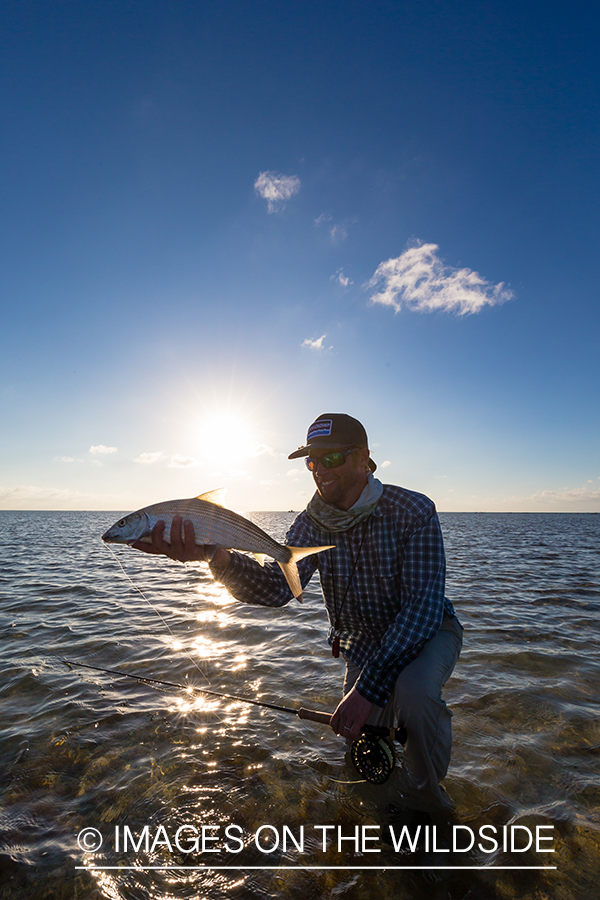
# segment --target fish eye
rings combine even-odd
[[[118,527],[123,527],[127,524],[127,520],[124,518],[117,523],[118,525]]]

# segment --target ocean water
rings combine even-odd
[[[277,611],[239,605],[199,566],[183,566],[120,547],[111,552],[99,538],[120,512],[0,512],[0,894],[1,900],[199,898],[402,898],[414,900],[512,898],[585,900],[597,897],[600,866],[600,516],[581,514],[441,514],[448,559],[448,593],[465,628],[465,649],[444,694],[454,713],[454,757],[444,786],[457,805],[453,816],[429,828],[427,847],[395,849],[386,833],[395,775],[381,787],[361,782],[341,741],[327,728],[287,714],[66,665],[63,658],[288,706],[332,711],[340,698],[342,663],[330,656],[317,581],[310,582],[304,602]],[[280,540],[293,517],[288,512],[247,514]],[[481,828],[497,836],[497,848],[482,839]],[[536,831],[544,840],[524,849]],[[453,853],[450,835],[461,838]],[[477,841],[466,850],[472,832]]]

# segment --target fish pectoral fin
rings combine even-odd
[[[265,560],[267,555],[263,553],[255,552],[253,555],[261,567],[264,567],[265,563]]]
[[[224,501],[224,498],[228,491],[228,488],[222,488],[209,491],[197,496],[196,499],[202,500],[206,502],[209,502],[215,505],[227,508]]]

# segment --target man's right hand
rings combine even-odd
[[[183,521],[183,539],[182,535],[182,516],[174,516],[171,526],[171,544],[164,541],[165,522],[161,520],[156,523],[151,532],[151,544],[140,540],[132,544],[134,548],[152,554],[164,555],[171,559],[181,562],[198,561],[205,561],[214,562],[219,567],[225,568],[229,560],[229,555],[227,551],[212,544],[196,544],[193,523],[189,520]]]

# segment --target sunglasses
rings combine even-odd
[[[318,458],[306,457],[305,462],[308,469],[312,472],[316,471],[319,464],[322,464],[325,468],[330,469],[336,468],[344,464],[349,454],[358,448],[352,448],[347,450],[332,451]]]

